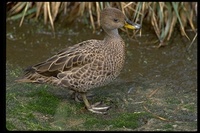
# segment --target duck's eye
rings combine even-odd
[[[114,22],[118,22],[119,20],[115,18],[114,19],[113,18]]]

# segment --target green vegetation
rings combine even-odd
[[[100,11],[104,8],[108,6],[115,7],[121,9],[127,16],[129,18],[133,21],[140,23],[141,25],[146,24],[150,26],[155,32],[159,42],[160,42],[160,46],[164,45],[164,42],[170,39],[175,28],[178,26],[181,34],[191,40],[186,33],[186,29],[188,26],[197,34],[196,28],[197,24],[196,22],[197,20],[197,2],[7,2],[7,20],[12,20],[21,19],[20,26],[21,26],[25,18],[44,18],[44,22],[45,24],[49,21],[51,25],[53,32],[54,30],[54,23],[58,18],[63,16],[64,13],[67,17],[67,21],[72,22],[78,17],[82,16],[87,17],[83,20],[90,19],[90,24],[94,30],[100,26]],[[193,39],[196,39],[196,35]],[[127,32],[129,31],[123,30]]]

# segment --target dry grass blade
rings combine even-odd
[[[94,32],[95,30],[94,19],[93,18],[91,6],[92,6],[92,2],[89,2],[89,11],[90,19]]]
[[[144,15],[142,14],[146,14],[144,12],[144,2],[138,2],[135,9],[134,17],[136,22],[140,21],[140,24],[142,24],[143,20],[144,16],[143,18]],[[139,19],[139,16],[141,16],[141,19]]]
[[[185,34],[184,26],[181,20],[180,16],[178,12],[178,8],[179,2],[172,2],[172,5],[175,11],[177,17],[181,26],[181,30],[183,34],[184,35],[190,40],[186,33]]]
[[[138,2],[136,5],[135,10],[132,10],[134,8],[129,8],[133,11],[134,11],[134,13],[133,17],[135,21],[136,22],[142,25],[144,17],[145,12],[145,8],[144,5],[145,7],[145,2]],[[133,31],[133,35],[130,37],[133,38],[135,36],[134,32],[135,33],[137,32]],[[142,27],[139,31],[140,33],[139,32],[140,36],[142,32]]]
[[[52,20],[55,21],[55,19],[57,16],[61,3],[62,2],[51,2],[51,6],[52,16]]]
[[[197,37],[197,33],[196,32],[195,36],[192,41],[188,47],[186,51],[188,51],[192,44],[193,44]]]
[[[101,9],[105,8],[104,7],[104,3],[106,2],[99,2],[100,8]]]
[[[134,18],[135,21],[137,21],[136,16],[138,16],[142,15],[138,9],[137,8],[138,4],[134,3],[136,2],[131,2],[127,5],[125,2],[126,5],[121,8],[124,8],[125,10],[125,14],[128,14],[130,16],[128,17]],[[133,14],[134,12],[134,16]]]
[[[124,5],[127,5],[123,2],[119,2],[121,3],[121,7],[123,7],[121,9],[124,14],[125,14],[125,10]],[[126,13],[126,15],[127,15],[127,14]]]
[[[153,96],[160,88],[158,88],[154,90],[147,96],[149,98]]]
[[[125,8],[133,3],[134,2],[130,2],[124,6],[122,7]]]
[[[184,9],[185,12],[190,25],[193,31],[196,32],[195,26],[194,26],[193,22],[193,18],[195,15],[195,11],[196,11],[195,7],[195,3],[198,4],[196,3],[198,2],[193,3],[189,3],[185,2],[184,5],[185,9],[184,7],[185,11]]]
[[[152,20],[151,18],[151,23],[153,26],[156,34],[158,38],[160,38],[160,30],[158,25],[158,21],[156,19],[155,13],[153,11]],[[161,39],[159,39],[159,40],[160,40]]]
[[[19,2],[13,7],[12,7],[10,11],[9,10],[10,15],[16,14],[20,12],[26,5],[26,2]]]
[[[175,25],[177,21],[177,19],[176,15],[172,15],[171,25],[170,28],[169,33],[167,39],[168,41],[170,39],[174,29]],[[173,14],[175,14],[174,11]]]
[[[86,2],[81,2],[79,7],[78,10],[77,16],[80,16],[78,15],[82,16],[83,15],[85,10],[85,6]]]
[[[159,2],[158,5],[158,9],[157,13],[159,18],[158,19],[159,23],[160,35],[159,40],[160,38],[160,42],[163,42],[165,38],[166,37],[169,30],[171,20],[171,16],[170,18],[169,14],[167,19],[168,19],[165,23],[164,16],[164,3],[163,2]]]
[[[46,25],[47,21],[47,6],[48,2],[44,2],[44,8],[43,6],[44,11],[43,9],[44,13],[44,22]]]
[[[68,2],[63,2],[63,4],[62,4],[64,8],[64,14],[66,14],[67,10],[67,8]]]
[[[155,114],[149,110],[148,110],[146,106],[143,105],[143,107],[146,111],[150,113],[155,117],[161,120],[171,122],[171,120],[169,120],[160,116],[159,116]]]
[[[150,113],[155,117],[161,120],[170,122],[172,120],[169,120],[160,116],[159,116],[156,114],[152,112],[144,105],[143,106],[143,107],[146,111]],[[157,91],[161,88],[158,88],[154,90],[147,96],[147,98],[151,98],[156,92],[159,92]]]
[[[170,27],[171,29],[172,17],[173,17],[172,14],[173,14],[171,9],[169,5],[164,7],[162,7],[162,13],[163,11],[162,15],[162,19],[161,26],[162,24],[161,28],[162,26],[162,31],[161,35],[160,39],[161,37],[161,40],[165,40],[167,37],[168,34],[169,36]],[[166,7],[168,8],[165,8]]]
[[[37,8],[36,13],[36,20],[40,14],[40,11],[42,7],[43,3],[44,2],[36,2],[36,8],[37,6],[36,10]]]
[[[193,17],[194,15],[192,11],[190,15],[188,15],[188,20],[190,25],[192,29],[192,30],[196,32],[195,26],[194,25],[192,21],[193,19]]]
[[[47,8],[48,14],[50,21],[50,22],[54,33],[54,24],[51,13],[50,8],[50,4],[51,3],[47,2]]]
[[[27,10],[26,7],[27,9],[27,3],[23,3],[23,8],[21,5],[20,10],[22,7],[23,10],[18,13],[15,13],[15,11],[11,13],[16,15],[12,15],[12,16],[7,18],[7,20],[16,20],[21,18],[21,22],[20,26],[21,26],[23,22],[22,18],[23,20],[25,16],[32,14],[36,11],[36,8],[34,7],[30,8],[29,6]],[[33,4],[31,3],[33,2],[29,2],[30,4],[29,5]]]
[[[19,24],[20,28],[22,24],[26,13],[29,7],[29,4],[31,3],[27,2],[24,10],[22,18],[20,22],[20,26]]]
[[[96,8],[97,20],[97,24],[99,28],[100,26],[100,12],[101,10],[100,9],[99,2],[96,2]]]

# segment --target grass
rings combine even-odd
[[[111,118],[107,118],[105,119],[99,120],[99,118],[88,119],[88,120],[84,125],[90,129],[95,126],[95,127],[99,127],[101,131],[102,130],[106,130],[103,128],[107,127],[108,128],[109,126],[110,130],[113,130],[125,128],[134,129],[140,126],[142,122],[142,118],[146,119],[150,116],[146,113],[121,113],[117,115],[115,115],[115,116]]]
[[[111,118],[106,118],[107,116],[100,116],[86,111],[82,103],[76,103],[65,100],[64,101],[56,97],[52,94],[43,88],[43,85],[37,89],[37,91],[34,90],[34,85],[31,86],[33,90],[23,96],[19,96],[14,92],[7,92],[6,98],[7,100],[7,119],[6,126],[8,130],[105,130],[110,126],[109,130],[113,130],[127,128],[134,129],[141,125],[142,120],[150,116],[146,113],[117,113],[111,112],[113,116],[109,116]],[[24,87],[23,85],[20,87]]]
[[[59,99],[51,94],[45,90],[42,90],[42,89],[38,91],[31,94],[30,95],[31,99],[32,97],[31,103],[30,101],[27,107],[31,109],[30,110],[38,112],[45,114],[51,115],[55,114],[55,109],[58,103],[59,103]]]

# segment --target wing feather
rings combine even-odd
[[[99,42],[98,40],[89,40],[81,43],[77,44],[73,46],[63,50],[58,53],[45,61],[35,65],[28,69],[28,72],[30,69],[33,73],[33,70],[38,73],[45,76],[56,76],[59,74],[57,73],[61,73],[64,71],[68,71],[72,69],[81,67],[85,65],[86,64],[90,63],[95,59],[94,54],[94,53],[97,54],[96,51],[97,47],[99,47],[95,44]]]

